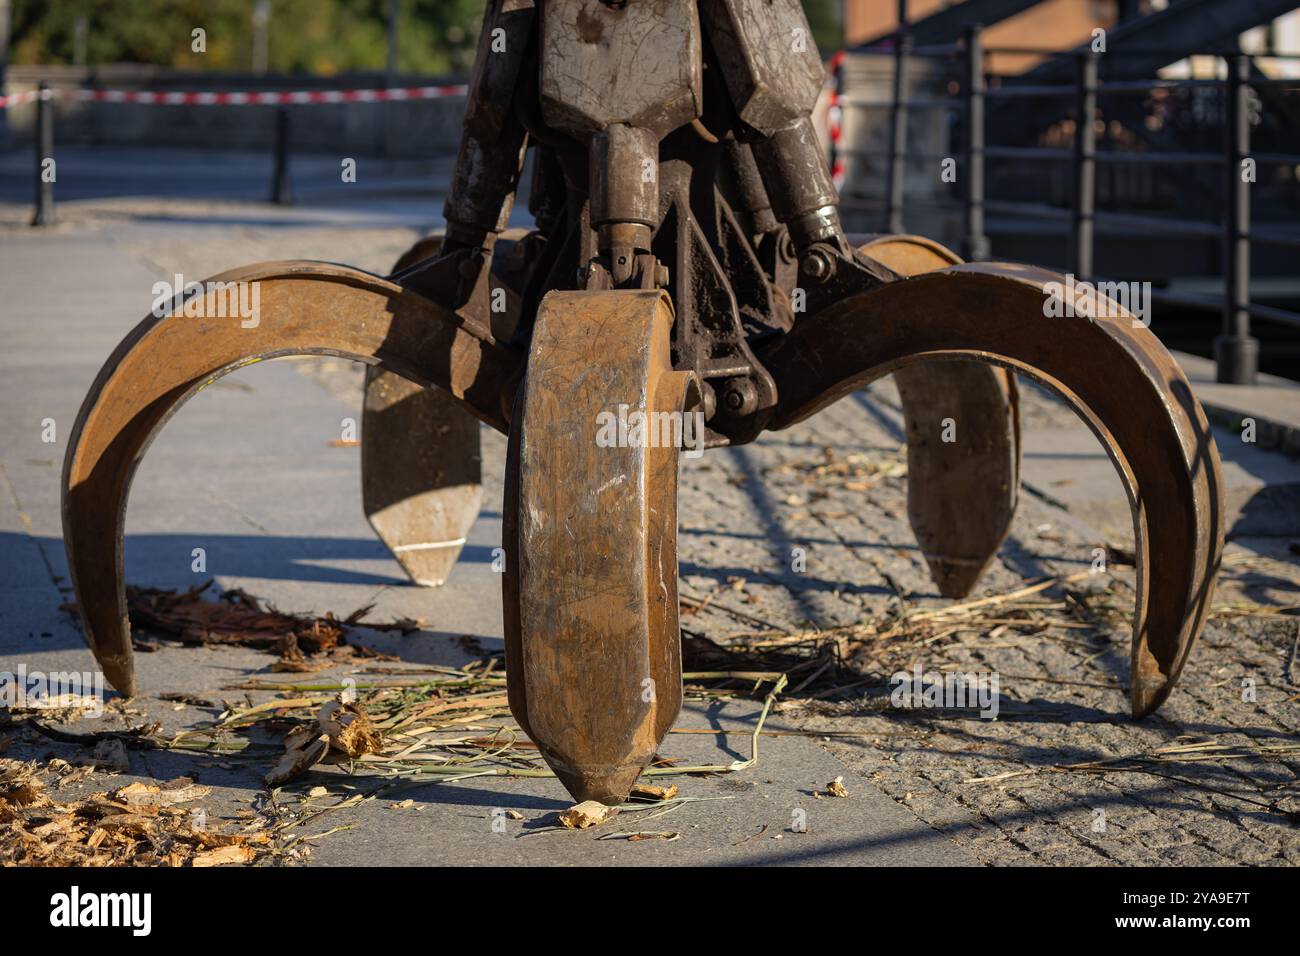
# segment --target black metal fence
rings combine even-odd
[[[985,49],[980,26],[970,26],[959,45],[915,48],[907,34],[896,35],[893,45],[893,78],[889,128],[888,179],[884,225],[889,232],[904,231],[904,174],[909,155],[907,130],[909,110],[954,110],[962,118],[963,256],[974,261],[990,255],[984,216],[989,212],[1059,221],[1069,231],[1071,268],[1078,281],[1105,281],[1094,273],[1095,234],[1098,224],[1148,230],[1154,234],[1222,238],[1225,288],[1221,302],[1210,296],[1152,291],[1152,299],[1177,306],[1222,308],[1222,332],[1213,344],[1219,382],[1252,384],[1258,371],[1258,340],[1251,336],[1251,317],[1300,327],[1300,314],[1251,301],[1251,243],[1300,247],[1300,236],[1251,229],[1250,181],[1244,174],[1245,163],[1300,166],[1300,155],[1251,152],[1252,87],[1300,85],[1300,81],[1267,79],[1252,73],[1254,57],[1240,52],[1198,54],[1220,57],[1227,63],[1226,79],[1151,79],[1101,82],[1098,53],[1020,48]],[[1224,90],[1226,103],[1221,152],[1126,152],[1097,149],[1098,96],[1144,94],[1159,90],[1210,86]],[[1215,223],[1097,210],[1097,172],[1098,164],[1168,164],[1219,167],[1224,186],[1221,221]],[[987,144],[986,102],[992,98],[1059,98],[1073,98],[1074,129],[1072,149]],[[1072,187],[1069,208],[1038,202],[993,200],[986,197],[986,162],[989,158],[1072,165]],[[1073,56],[1075,64],[1073,84],[990,84],[986,57],[994,53]],[[915,57],[959,58],[961,96],[921,98],[907,97],[909,61]]]

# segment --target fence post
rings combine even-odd
[[[1225,135],[1226,196],[1227,213],[1224,226],[1225,296],[1222,333],[1214,342],[1217,382],[1244,385],[1254,384],[1258,370],[1259,340],[1250,336],[1250,185],[1244,177],[1243,162],[1250,153],[1250,56],[1237,54],[1227,59]]]
[[[54,202],[54,170],[46,175],[45,160],[53,160],[54,134],[54,111],[53,94],[46,81],[41,81],[38,90],[35,144],[35,207],[31,226],[53,225],[56,221]]]
[[[912,44],[911,34],[906,32],[905,25],[901,25],[899,33],[895,35],[893,89],[891,110],[890,159],[888,187],[886,231],[892,235],[904,232],[903,217],[905,165],[907,145],[908,111],[906,97],[908,55]]]
[[[1094,229],[1096,190],[1096,133],[1098,74],[1098,60],[1095,52],[1091,50],[1079,54],[1077,61],[1076,92],[1076,127],[1074,141],[1074,188],[1072,269],[1076,279],[1085,280],[1093,275]]]
[[[271,201],[279,205],[288,205],[294,203],[289,178],[288,158],[290,123],[288,107],[282,106],[277,109],[276,121],[273,177]]]
[[[982,42],[982,25],[975,24],[965,27],[965,111],[966,117],[965,224],[962,254],[969,262],[989,259],[989,243],[984,231],[985,165],[985,101],[984,60]]]
[[[398,55],[399,51],[398,30],[400,16],[401,0],[388,0],[386,19],[387,41],[387,56],[383,86],[385,90],[392,90],[397,84]],[[390,169],[395,157],[396,123],[395,114],[399,107],[398,102],[390,99],[381,105],[383,124],[383,148],[384,158]]]

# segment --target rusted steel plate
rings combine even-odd
[[[690,376],[671,369],[669,333],[674,314],[668,296],[658,291],[627,290],[606,292],[550,292],[539,307],[528,367],[512,432],[505,524],[507,572],[504,587],[508,681],[511,710],[574,798],[621,803],[679,713],[681,698],[676,541],[678,447],[657,431],[653,448],[645,435],[608,445],[610,417],[681,413]]]
[[[1150,331],[1111,300],[1094,300],[1090,315],[1048,307],[1048,299],[1066,283],[1062,276],[1026,266],[983,263],[958,266],[903,280],[845,301],[802,323],[761,357],[778,383],[781,399],[772,427],[786,427],[895,368],[926,358],[971,359],[997,363],[1031,376],[1057,391],[1081,415],[1104,445],[1128,490],[1137,544],[1137,595],[1134,615],[1130,693],[1133,714],[1141,718],[1165,701],[1180,673],[1208,612],[1223,543],[1222,484],[1218,455],[1204,415],[1178,365]]]
[[[908,510],[910,522],[939,593],[952,599],[969,594],[1004,540],[1013,519],[1018,499],[1020,458],[1018,400],[1014,375],[1004,368],[979,363],[927,361],[897,369],[894,374],[904,412],[908,460]],[[909,234],[873,236],[858,249],[902,275],[916,275],[960,263],[960,258],[937,242]]]
[[[265,263],[221,274],[208,283],[248,283],[249,301],[257,301],[256,320],[227,315],[228,292],[205,284],[206,293],[186,308],[146,318],[119,345],[100,372],[82,406],[72,432],[63,472],[63,519],[65,544],[86,638],[111,685],[130,696],[135,690],[123,576],[122,541],[126,502],[135,467],[153,435],[188,397],[228,372],[256,361],[294,354],[332,354],[378,364],[418,382],[442,387],[494,428],[508,428],[501,401],[520,371],[523,356],[493,340],[488,331],[391,282],[355,269],[326,263],[292,261]]]
[[[363,507],[371,527],[412,581],[425,587],[443,584],[458,558],[468,533],[478,515],[482,500],[480,424],[454,397],[436,388],[427,388],[377,366],[367,366],[361,436],[361,476]],[[444,237],[436,235],[421,239],[395,263],[394,274],[439,253]]]

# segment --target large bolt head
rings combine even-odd
[[[809,251],[800,262],[800,270],[803,275],[814,282],[821,283],[826,281],[834,275],[835,267],[833,259],[825,250],[816,248]]]

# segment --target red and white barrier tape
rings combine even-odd
[[[306,105],[332,103],[426,100],[466,95],[466,85],[447,85],[403,88],[245,92],[237,91],[175,91],[165,92],[86,89],[45,91],[48,99],[67,98],[79,101],[165,105],[195,105],[199,106],[238,105],[279,105],[283,104]],[[38,100],[42,91],[35,90],[0,96],[0,109]]]
[[[464,84],[399,88],[244,92],[240,91],[171,91],[167,92],[93,89],[26,91],[0,97],[0,109],[32,102],[44,96],[48,99],[69,98],[79,101],[160,105],[226,106],[253,105],[307,105],[335,103],[425,100],[465,95],[468,89]],[[828,79],[828,125],[832,179],[837,190],[843,186],[844,166],[841,151],[843,114],[841,102],[844,54],[842,49],[831,57]]]
[[[841,149],[843,134],[843,114],[841,98],[843,86],[843,75],[844,51],[840,50],[834,54],[830,60],[828,102],[828,131],[830,142],[830,160],[832,180],[837,191],[842,190],[845,170]]]
[[[40,96],[40,91],[34,90],[7,95],[9,96],[0,96],[0,109],[23,104],[37,100]]]

